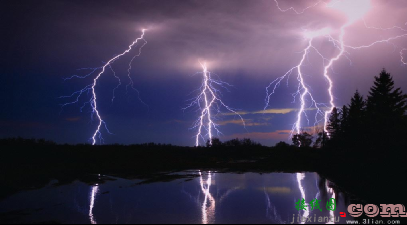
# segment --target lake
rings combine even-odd
[[[180,175],[176,180],[150,182],[97,175],[101,182],[90,184],[77,181],[66,185],[58,185],[58,181],[53,181],[44,188],[17,193],[2,200],[0,204],[1,223],[7,222],[20,223],[46,223],[50,222],[65,223],[109,224],[124,223],[190,223],[201,224],[224,223],[293,223],[301,223],[299,216],[309,217],[312,222],[325,219],[323,223],[346,223],[347,218],[340,217],[340,212],[347,212],[348,203],[345,195],[334,190],[334,185],[328,181],[320,178],[317,173],[271,173],[267,174],[249,173],[238,174],[234,173],[219,173],[208,171],[186,171],[175,175]],[[334,197],[336,201],[336,211],[331,211],[326,208],[327,202]],[[296,204],[301,199],[305,200],[306,210],[296,210]],[[308,206],[313,199],[319,200],[320,209],[312,209]],[[105,183],[101,181],[109,178]]]

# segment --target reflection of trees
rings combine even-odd
[[[336,201],[336,205],[340,204],[339,200],[339,196],[341,193],[338,188],[331,182],[324,178],[318,176],[318,178],[314,177],[318,191],[314,198],[315,199],[321,200],[320,206],[322,210],[326,210],[326,205],[330,198],[334,198]],[[296,176],[298,185],[301,195],[301,199],[306,199],[306,186],[303,185],[303,181],[305,177],[305,173],[297,173]],[[306,202],[306,209],[300,217],[308,217],[310,213],[310,206]],[[345,205],[349,203],[349,200],[345,194],[344,196],[344,200],[343,204]],[[334,218],[336,210],[334,211],[329,211],[329,217]],[[335,219],[331,219],[327,224],[335,224]],[[302,224],[306,223],[306,221],[300,223]],[[336,217],[339,218],[339,216]]]
[[[340,189],[333,183],[325,178],[321,177],[319,177],[318,181],[318,185],[319,191],[323,200],[326,201],[330,198],[333,198],[332,195],[335,194],[335,196],[339,196],[342,193]],[[344,205],[348,205],[350,202],[348,195],[342,195],[344,200]]]
[[[322,200],[324,204],[325,205],[329,199],[334,198],[336,201],[336,205],[340,204],[339,200],[339,196],[341,193],[337,186],[325,178],[321,177],[319,177],[318,184],[319,191],[321,194]],[[344,195],[344,205],[346,205],[349,203],[349,199],[347,195]],[[334,218],[336,210],[334,211],[329,211],[331,216],[329,217]],[[332,221],[327,224],[333,224],[336,222]]]
[[[336,199],[334,200],[338,199],[336,197],[336,193],[333,188],[329,187],[328,184],[328,179],[325,183],[326,189],[328,194],[330,194],[331,198]],[[335,214],[334,215],[334,211],[329,211],[330,215],[330,219],[331,218],[334,218]],[[333,220],[327,223],[328,224],[332,224],[336,223],[334,221],[334,219],[331,219]]]

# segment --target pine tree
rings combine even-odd
[[[360,125],[363,119],[365,111],[365,106],[366,104],[363,98],[363,96],[361,96],[358,90],[357,90],[353,97],[349,106],[349,110],[347,118],[349,125],[352,126]]]
[[[406,125],[407,95],[403,94],[400,88],[395,88],[393,79],[390,74],[383,69],[379,76],[375,78],[374,86],[370,90],[367,103],[367,117],[369,121],[369,135],[372,140],[369,144],[375,148],[382,148],[392,146],[401,146],[405,145]]]
[[[341,134],[339,135],[343,136],[344,132],[345,134],[347,130],[348,132],[348,127],[349,113],[349,109],[345,104],[342,108],[341,113],[341,119],[340,117],[341,122],[341,126],[340,131],[341,129]]]
[[[395,89],[393,79],[389,73],[388,74],[384,68],[379,76],[375,78],[374,86],[370,90],[367,105],[367,109],[371,115],[376,116],[383,117],[387,117],[394,116],[398,119],[401,119],[405,114],[407,110],[407,95],[403,94],[400,88]]]
[[[329,120],[329,123],[327,127],[328,132],[331,139],[335,139],[337,137],[340,132],[341,124],[340,117],[340,113],[336,107],[332,110]]]
[[[344,134],[344,138],[349,145],[353,147],[360,148],[364,144],[366,128],[364,124],[365,124],[365,106],[366,104],[363,98],[357,90],[353,97],[349,106],[349,110],[347,112],[346,125]]]

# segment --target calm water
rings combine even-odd
[[[23,192],[9,197],[0,202],[0,214],[6,213],[17,222],[34,223],[40,222],[81,223],[101,224],[110,223],[255,223],[291,223],[295,213],[295,223],[297,223],[297,215],[312,216],[312,222],[315,218],[333,216],[341,223],[345,223],[347,218],[339,218],[339,212],[347,212],[344,197],[331,189],[329,182],[321,181],[317,174],[311,173],[300,173],[296,174],[282,173],[260,174],[255,173],[235,174],[214,173],[206,171],[202,172],[188,172],[202,175],[191,180],[180,179],[169,182],[161,182],[139,185],[134,185],[139,181],[116,178],[117,180],[91,186],[81,182],[75,182],[69,185],[60,186],[50,185],[42,189]],[[304,198],[307,205],[315,198],[321,200],[320,205],[322,212],[316,210],[298,211],[295,207],[297,200]],[[334,212],[326,210],[326,202],[333,197],[337,199],[336,209]]]

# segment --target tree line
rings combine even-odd
[[[374,77],[374,83],[369,92],[367,98],[356,91],[351,100],[349,105],[345,105],[341,108],[334,108],[330,116],[327,128],[327,132],[323,131],[318,133],[317,140],[313,142],[313,136],[306,132],[299,134],[293,136],[293,144],[297,146],[309,147],[314,143],[314,147],[320,147],[333,148],[340,151],[351,151],[351,153],[386,152],[398,151],[407,147],[407,95],[402,92],[400,88],[396,88],[392,76],[384,68],[379,75]]]
[[[392,77],[384,68],[379,75],[374,77],[374,83],[369,92],[368,96],[364,97],[357,90],[348,104],[340,108],[334,108],[330,116],[326,133],[323,129],[315,134],[304,132],[292,136],[293,146],[302,147],[327,148],[334,149],[338,151],[350,151],[354,153],[381,151],[384,150],[389,151],[407,148],[407,95],[402,92],[400,88],[396,88]],[[262,145],[250,139],[234,139],[223,142],[217,138],[213,138],[211,142],[207,140],[206,147],[259,147]],[[9,138],[0,140],[0,145],[27,145],[25,146],[38,145],[46,146],[53,145],[57,145],[55,142],[38,139]],[[173,146],[169,145],[152,143],[132,145],[130,146]],[[283,148],[291,146],[284,142],[276,143],[276,148]],[[112,144],[116,146],[120,144]]]

